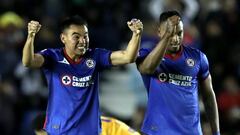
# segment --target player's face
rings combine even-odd
[[[83,25],[70,25],[70,27],[64,30],[64,31],[61,35],[61,39],[62,41],[65,45],[66,52],[69,53],[71,53],[67,55],[74,56],[80,56],[85,54],[89,46],[89,41],[88,30],[87,26]]]
[[[173,52],[177,52],[179,50],[182,43],[183,37],[183,24],[181,20],[176,27],[176,31],[174,31],[174,33],[170,40],[171,40],[170,43],[170,45],[168,47],[168,51]]]
[[[181,20],[176,27],[176,29],[170,39],[170,45],[168,45],[167,51],[171,52],[173,53],[178,51],[179,50],[182,43],[184,31],[183,30],[183,24]],[[166,23],[162,23],[164,24],[161,24],[160,29],[160,33],[159,33],[160,35],[158,36],[163,37],[164,34],[167,28]]]

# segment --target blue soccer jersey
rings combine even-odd
[[[148,104],[144,120],[142,127],[143,132],[149,135],[202,135],[201,127],[200,122],[200,113],[198,99],[198,81],[206,79],[208,77],[209,73],[208,61],[205,55],[201,52],[199,50],[188,47],[182,46],[180,51],[177,55],[173,57],[170,55],[165,55],[161,63],[157,68],[155,73],[151,75],[142,75],[143,80],[146,88],[148,92]],[[140,56],[138,57],[137,62],[140,62],[150,53],[151,49],[141,49],[139,53]]]
[[[103,49],[89,49],[79,62],[74,62],[68,57],[63,48],[59,49],[47,49],[40,52],[40,54],[44,56],[45,60],[44,64],[42,68],[46,77],[49,89],[49,93],[48,104],[44,129],[51,135],[98,135],[101,131],[101,126],[99,106],[99,96],[98,92],[99,84],[99,70],[111,66],[110,57],[111,52]]]

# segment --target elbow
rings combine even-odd
[[[152,63],[148,63],[145,62],[141,63],[137,66],[137,67],[140,73],[143,74],[154,74],[156,70],[156,67],[151,65],[153,64]]]
[[[151,70],[142,70],[144,71],[139,71],[143,74],[153,74],[155,72]]]
[[[141,67],[143,68],[139,68],[140,73],[143,74],[152,74],[156,71],[148,68]]]
[[[134,63],[135,62],[137,58],[132,58],[128,60],[129,65],[130,63]]]
[[[25,67],[30,67],[31,66],[30,62],[28,62],[24,60],[22,60],[22,65]]]
[[[22,63],[24,67],[30,67],[30,64],[28,63]]]
[[[129,56],[125,56],[123,60],[124,62],[124,64],[129,64],[134,63],[137,59],[137,57],[133,57],[128,55]]]
[[[130,64],[135,62],[137,58],[135,57],[128,57],[124,60],[125,62],[125,64]]]

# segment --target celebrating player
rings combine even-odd
[[[144,121],[142,127],[142,132],[147,135],[202,135],[202,132],[200,122],[200,114],[198,101],[198,89],[199,83],[202,87],[201,91],[203,98],[203,100],[212,130],[213,135],[220,135],[219,126],[219,122],[217,106],[215,96],[212,85],[211,76],[209,72],[209,68],[208,61],[205,55],[200,51],[187,46],[182,45],[183,33],[183,23],[180,14],[176,11],[169,11],[161,13],[159,20],[158,35],[161,39],[154,49],[140,49],[139,53],[140,55],[137,60],[137,65],[142,77],[148,93],[148,105]]]
[[[44,129],[46,130],[48,134],[57,134],[80,135],[97,135],[101,133],[100,124],[101,124],[100,119],[98,90],[99,80],[99,71],[104,68],[110,67],[114,65],[121,65],[131,63],[135,61],[139,47],[143,26],[141,21],[137,19],[133,19],[127,23],[129,28],[133,32],[132,37],[126,49],[112,52],[108,50],[96,48],[97,49],[90,49],[89,44],[88,27],[86,21],[79,16],[71,16],[61,23],[61,33],[60,38],[65,47],[54,49],[45,49],[38,53],[34,53],[34,40],[37,33],[41,27],[40,23],[36,21],[32,21],[28,23],[28,36],[23,51],[22,61],[24,66],[32,68],[42,68],[46,77],[49,89],[49,96]]]

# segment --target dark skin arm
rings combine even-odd
[[[206,79],[201,82],[201,89],[203,101],[207,115],[208,119],[209,119],[213,135],[214,133],[220,132],[219,123],[218,109],[215,95],[212,85],[212,81],[211,76],[210,74]]]
[[[151,52],[142,62],[138,64],[138,70],[143,74],[153,74],[155,71],[157,67],[161,62],[161,61],[165,54],[168,46],[170,44],[170,40],[171,36],[175,33],[173,32],[176,31],[176,25],[179,23],[180,19],[178,16],[171,16],[167,21],[160,24],[160,32],[162,27],[166,27],[166,29],[164,33],[159,32],[159,37],[161,37],[161,39],[154,49]]]
[[[152,51],[138,66],[138,70],[143,74],[153,74],[155,71],[157,67],[161,62],[164,55],[166,51],[166,49],[168,45],[169,38],[168,37],[164,37],[156,46]]]

